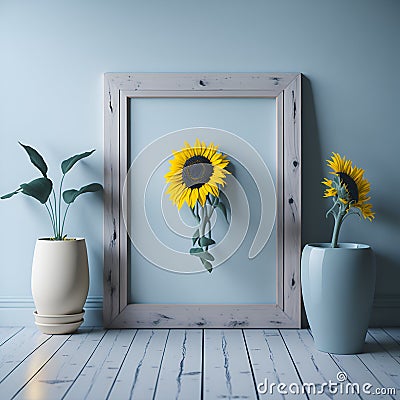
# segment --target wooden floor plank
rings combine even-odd
[[[42,334],[35,328],[24,328],[12,337],[1,346],[0,359],[0,383],[30,354],[37,348],[50,338],[50,336]]]
[[[294,386],[290,387],[293,384],[300,388],[301,382],[282,338],[278,330],[273,329],[263,330],[250,330],[244,330],[246,343],[254,373],[260,399],[275,398],[280,398],[279,394],[284,394],[284,399],[307,399],[306,395],[302,394],[295,394],[290,392],[296,391]],[[285,389],[281,386],[278,392],[277,385],[286,385]]]
[[[347,398],[359,399],[360,396],[353,394],[341,394],[339,389],[337,394],[331,394],[328,386],[329,382],[338,382],[338,373],[341,372],[339,368],[329,354],[318,351],[314,345],[313,339],[308,330],[295,330],[283,329],[281,332],[288,349],[300,375],[303,384],[309,384],[316,385],[317,394],[312,390],[309,395],[309,399],[326,399],[330,398],[334,395],[334,399],[349,399]]]
[[[236,399],[328,399],[355,398],[369,400],[400,399],[400,328],[369,329],[363,354],[355,355],[332,355],[318,351],[308,330],[273,329],[221,330],[217,329],[169,330],[80,330],[75,335],[43,335],[35,328],[0,328],[0,400],[62,400],[108,399],[115,400],[130,399],[147,400],[188,399],[193,400]],[[332,394],[327,386],[322,394],[314,394],[312,386],[320,393],[323,383],[336,382],[339,371],[347,377],[338,389],[348,386],[356,389],[356,383],[360,388],[360,396],[337,392]],[[380,394],[374,392],[393,388],[398,393]],[[290,393],[304,387],[310,395]],[[369,384],[370,395],[363,392],[361,388],[365,384]],[[273,393],[262,393],[274,384]],[[268,382],[268,387],[262,385],[257,393],[257,384]],[[278,384],[286,385],[278,390]]]
[[[1,382],[0,387],[1,399],[10,399],[18,393],[22,387],[30,381],[35,375],[53,356],[57,351],[70,336],[71,335],[56,335],[51,336],[38,347],[28,356]]]
[[[87,400],[91,399],[96,400],[104,399],[109,391],[122,364],[136,331],[132,330],[109,330],[105,335],[76,380],[64,398],[71,400]]]
[[[203,397],[207,400],[213,400],[221,398],[234,399],[232,398],[257,399],[258,397],[256,391],[243,337],[241,330],[216,330],[206,329],[204,332],[204,364]]]
[[[339,367],[341,371],[345,373],[347,377],[346,382],[349,382],[353,385],[358,385],[360,396],[363,399],[386,400],[391,398],[390,396],[382,394],[373,394],[376,388],[380,388],[383,386],[381,382],[377,380],[373,373],[372,373],[356,355],[332,355],[332,357]]]
[[[104,330],[81,329],[78,333],[71,336],[47,363],[29,382],[16,397],[15,400],[48,400],[61,399],[77,378],[81,370],[88,360],[104,335]]]
[[[398,362],[390,356],[380,344],[368,333],[366,339],[365,352],[358,355],[359,358],[373,374],[382,385],[385,388],[395,388],[398,394],[398,398],[400,398],[400,367]]]
[[[400,327],[390,327],[388,328],[383,328],[385,332],[389,334],[396,342],[400,344]]]
[[[392,336],[391,336],[382,329],[375,328],[368,330],[369,334],[381,345],[383,349],[387,352],[400,364],[400,344],[395,341]]]
[[[109,395],[107,398],[116,400],[127,399],[152,399],[155,389],[168,334],[168,330],[154,330],[144,329],[138,331],[134,339]]]
[[[0,346],[1,346],[12,337],[23,329],[23,327],[0,327]]]
[[[174,399],[188,399],[197,400],[201,399],[202,373],[202,330],[174,330],[170,331],[160,372],[155,400]]]

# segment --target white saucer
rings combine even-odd
[[[51,335],[56,334],[69,334],[75,332],[78,328],[83,322],[83,319],[79,321],[71,323],[55,324],[46,324],[35,322],[35,323],[38,328],[42,333]]]
[[[36,312],[38,311],[33,312],[35,318],[35,322],[37,323],[44,324],[63,324],[74,323],[79,321],[82,320],[85,312],[84,309],[82,312],[74,314],[58,315],[41,315]]]

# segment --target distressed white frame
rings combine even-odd
[[[108,328],[278,328],[299,328],[301,323],[300,257],[301,249],[301,74],[279,73],[238,73],[176,74],[106,73],[104,83],[104,177],[105,199],[104,228],[104,290],[103,313],[104,325]],[[141,98],[272,98],[276,98],[277,170],[277,217],[276,304],[199,305],[187,304],[128,304],[128,235],[123,221],[122,208],[122,190],[128,169],[128,107],[130,99]]]

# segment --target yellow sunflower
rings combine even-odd
[[[339,185],[335,181],[335,177],[333,180],[325,178],[322,183],[327,186],[323,197],[333,197],[337,196],[343,204],[348,204],[349,208],[354,207],[359,209],[365,219],[372,221],[376,214],[372,211],[372,205],[367,202],[371,199],[367,196],[370,190],[370,183],[363,176],[365,171],[362,169],[352,165],[352,161],[340,156],[339,154],[333,152],[330,160],[327,160],[327,164],[333,171],[329,172],[339,178]],[[340,190],[344,187],[345,191]]]
[[[164,176],[168,184],[167,192],[170,196],[171,201],[180,209],[185,202],[193,209],[198,200],[201,206],[205,205],[208,193],[219,198],[219,189],[218,185],[224,186],[226,175],[230,173],[224,168],[230,163],[226,156],[217,151],[218,147],[211,143],[208,146],[197,138],[195,144],[192,148],[189,143],[185,142],[185,146],[179,151],[173,151],[174,157],[170,162],[170,171]]]

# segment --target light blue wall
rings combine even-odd
[[[78,185],[93,180],[102,181],[103,101],[103,72],[302,72],[305,76],[303,88],[303,242],[330,240],[331,221],[326,223],[324,215],[327,204],[321,197],[323,188],[319,184],[327,170],[323,163],[332,150],[343,153],[365,169],[372,186],[372,200],[378,216],[373,224],[354,219],[344,226],[342,239],[370,243],[378,256],[377,303],[376,319],[390,324],[399,313],[400,283],[400,216],[397,162],[399,144],[398,111],[400,104],[400,50],[400,2],[393,0],[315,0],[251,1],[225,0],[69,1],[40,1],[0,0],[0,177],[0,193],[6,192],[35,174],[17,140],[32,144],[44,153],[54,175],[58,170],[58,161],[78,151],[94,148],[99,149],[90,160],[71,173],[69,184]],[[23,196],[0,204],[0,248],[1,254],[0,307],[7,311],[9,307],[22,307],[30,302],[30,266],[35,237],[48,235],[49,227],[44,210]],[[90,298],[94,308],[100,308],[102,291],[102,207],[100,198],[95,196],[92,200],[82,199],[71,212],[67,233],[85,236],[88,241],[91,266]],[[2,313],[4,324],[10,314]]]

